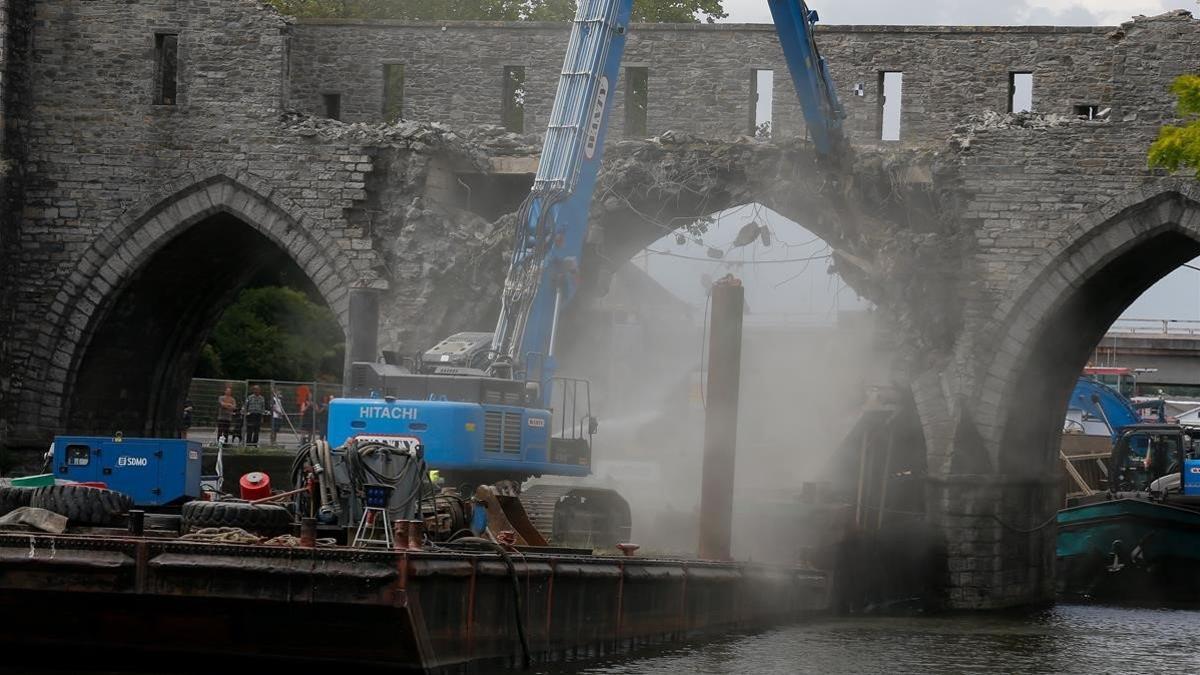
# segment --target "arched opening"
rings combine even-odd
[[[950,477],[940,492],[948,518],[957,513],[980,514],[970,525],[948,525],[951,566],[1005,573],[999,590],[963,574],[964,585],[980,587],[963,589],[968,604],[1011,595],[1036,603],[1059,593],[1107,593],[1122,585],[1104,571],[1122,545],[1121,537],[1095,529],[1098,522],[1124,523],[1126,505],[1157,509],[1147,498],[1151,478],[1163,476],[1170,461],[1182,481],[1184,433],[1178,426],[1142,425],[1136,409],[1118,402],[1119,415],[1092,413],[1078,404],[1093,401],[1087,391],[1076,396],[1073,389],[1091,387],[1085,367],[1112,326],[1161,279],[1200,256],[1200,232],[1195,228],[1200,210],[1189,185],[1148,197],[1144,193],[1113,203],[1096,222],[1084,222],[1063,235],[1062,247],[1046,255],[1019,295],[1003,307],[994,342],[988,342],[988,372],[980,384],[979,428],[991,458],[974,457],[966,442],[954,450],[958,466],[978,466],[989,459],[997,475]],[[1158,569],[1163,559],[1148,541],[1169,542],[1170,532],[1129,532],[1147,569]],[[1108,461],[1114,449],[1119,449],[1136,437],[1141,444],[1137,465]],[[1166,320],[1185,309],[1199,319],[1194,292],[1185,303],[1172,298],[1160,306]],[[1080,470],[1082,459],[1098,467],[1091,477]],[[1091,436],[1095,446],[1089,449],[1076,434]],[[1103,392],[1096,401],[1120,401]],[[1058,515],[1063,506],[1079,507]],[[1130,473],[1139,478],[1131,488]],[[1168,488],[1160,486],[1158,501]],[[1110,496],[1132,499],[1110,501]]]
[[[924,445],[888,448],[879,433],[868,443],[856,431],[870,392],[888,384],[890,373],[869,305],[831,269],[832,249],[820,235],[758,203],[750,203],[718,211],[697,221],[682,218],[659,224],[642,215],[622,223],[606,222],[602,249],[612,276],[605,295],[582,303],[567,334],[569,349],[559,361],[562,369],[591,380],[601,422],[594,458],[594,476],[610,480],[634,508],[634,537],[679,553],[694,553],[704,440],[706,335],[709,319],[708,297],[712,282],[729,273],[741,279],[746,296],[736,474],[735,557],[794,561],[801,555],[799,537],[825,533],[797,532],[795,522],[814,522],[803,511],[837,497],[855,503],[861,444],[878,453],[869,490],[873,493],[872,528],[878,525],[884,454],[891,452],[892,469],[912,483],[912,504],[901,508],[902,490],[892,483],[887,499],[895,513],[923,508]],[[844,451],[846,438],[855,438],[853,452]]]
[[[1006,475],[1036,477],[1049,475],[1055,470],[1068,398],[1076,381],[1108,329],[1135,300],[1167,274],[1200,255],[1200,243],[1194,234],[1181,230],[1177,224],[1167,224],[1143,235],[1121,247],[1086,271],[1086,277],[1061,297],[1050,312],[1039,323],[1029,342],[1028,356],[1009,380],[1007,408],[999,450],[998,470]]]
[[[307,274],[297,265],[292,256],[266,235],[230,213],[219,210],[184,229],[160,247],[123,281],[107,302],[97,303],[102,312],[79,356],[64,418],[68,432],[161,436],[171,436],[177,432],[181,408],[202,347],[220,316],[243,288],[253,285],[292,286],[314,298],[322,297]]]

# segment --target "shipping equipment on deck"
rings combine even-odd
[[[1165,423],[1164,402],[1158,399],[1150,399],[1134,402],[1122,395],[1120,390],[1101,381],[1096,368],[1088,368],[1083,377],[1078,378],[1070,397],[1064,423],[1060,452],[1060,458],[1064,471],[1064,499],[1068,506],[1077,498],[1084,497],[1103,491],[1108,479],[1108,464],[1114,444],[1119,440],[1121,429],[1143,421],[1143,411],[1150,411],[1153,420]]]
[[[103,483],[107,488],[128,495],[137,506],[157,506],[174,505],[201,497],[201,472],[202,448],[199,442],[180,439],[142,438],[124,438],[119,434],[112,437],[84,436],[60,436],[55,439],[50,453],[52,472],[56,478],[79,482]]]
[[[1116,438],[1107,463],[1106,490],[1072,499],[1072,505],[1058,513],[1057,557],[1059,594],[1075,598],[1128,600],[1136,602],[1194,602],[1200,599],[1200,581],[1195,572],[1200,562],[1200,460],[1195,457],[1179,424],[1138,423],[1116,428]]]

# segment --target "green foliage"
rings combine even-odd
[[[633,21],[646,22],[688,23],[704,21],[712,24],[717,19],[728,17],[728,13],[724,11],[722,0],[635,0],[633,14]]]
[[[1172,86],[1172,90],[1178,98],[1178,114],[1186,123],[1182,126],[1164,126],[1160,131],[1158,139],[1153,143],[1149,151],[1150,166],[1163,167],[1175,172],[1182,168],[1200,169],[1200,75],[1183,75],[1176,79]]]
[[[262,287],[243,291],[235,302],[222,315],[208,342],[203,348],[197,371],[198,376],[244,379],[268,379],[291,380],[339,379],[342,372],[344,345],[341,329],[330,310],[311,301],[301,292],[285,287]]]
[[[302,17],[425,20],[525,20],[564,21],[572,19],[575,13],[575,0],[267,0],[284,14]],[[727,16],[721,0],[635,0],[633,21],[691,23],[703,20],[710,22]]]
[[[443,19],[519,20],[526,3],[522,0],[267,0],[284,14],[302,17],[400,19],[412,20]]]

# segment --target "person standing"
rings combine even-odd
[[[182,412],[180,424],[180,438],[185,439],[188,437],[188,432],[192,424],[193,406],[192,402],[189,398],[185,400]]]
[[[263,416],[266,410],[265,401],[261,393],[260,385],[253,385],[251,393],[247,398],[245,403],[246,445],[258,447],[259,437]]]
[[[230,440],[229,435],[234,411],[237,409],[237,402],[233,395],[231,385],[226,385],[223,395],[218,398],[218,409],[217,426],[218,442],[223,444]]]
[[[312,433],[315,426],[315,421],[314,402],[309,398],[300,399],[299,408],[299,416],[301,424],[300,430],[301,434],[301,443],[307,443],[314,439]]]
[[[329,404],[333,398],[332,395],[325,395],[316,407],[316,420],[314,430],[314,437],[324,439],[326,436],[326,432],[328,424],[328,416]]]

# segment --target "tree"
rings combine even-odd
[[[1172,90],[1178,98],[1178,114],[1185,123],[1181,126],[1168,125],[1162,128],[1157,139],[1152,145],[1149,152],[1149,161],[1151,166],[1163,167],[1175,172],[1182,168],[1200,169],[1200,75],[1182,75],[1173,82]]]
[[[565,21],[574,18],[576,5],[574,0],[268,0],[283,13],[298,17],[395,19],[414,20],[530,20]],[[723,0],[636,0],[633,11],[633,21],[694,23],[702,21],[712,22],[727,15],[723,7]]]
[[[516,20],[523,18],[522,13],[527,3],[523,0],[268,0],[282,13],[293,16],[327,18],[362,18],[415,20],[438,19]]]
[[[243,291],[235,302],[223,313],[202,352],[197,375],[202,376],[241,379],[268,379],[309,381],[319,379],[337,379],[341,376],[344,345],[341,329],[330,310],[313,302],[301,292],[285,287],[262,287]]]

